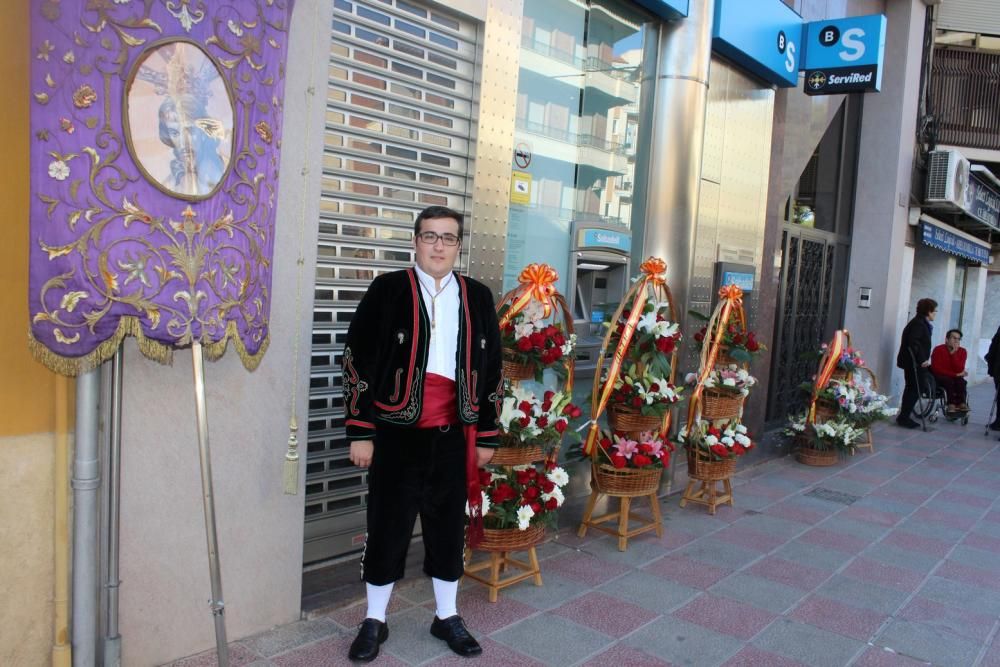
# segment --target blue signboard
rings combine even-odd
[[[969,191],[966,198],[969,205],[966,211],[970,216],[991,227],[1000,230],[1000,193],[984,179],[977,175],[976,171],[971,171],[968,186]]]
[[[752,292],[754,287],[754,274],[750,273],[731,271],[723,271],[721,281],[721,286],[734,285],[738,286],[744,292]]]
[[[811,95],[817,95],[879,91],[881,86],[886,27],[886,17],[880,14],[816,21],[807,23],[804,30],[803,57],[803,68],[806,72],[804,92]]]
[[[689,0],[634,0],[636,3],[657,15],[663,18],[670,19],[677,19],[687,17],[689,9]]]
[[[974,262],[988,264],[990,256],[990,246],[972,241],[941,226],[930,223],[925,220],[921,220],[922,242],[929,246]]]
[[[713,30],[713,49],[736,62],[751,72],[771,83],[781,87],[793,87],[797,85],[802,47],[801,43],[803,23],[801,17],[780,0],[716,0]]]
[[[587,228],[579,230],[578,235],[577,244],[579,249],[598,248],[610,248],[626,253],[630,252],[631,248],[631,237],[630,233],[597,228]]]

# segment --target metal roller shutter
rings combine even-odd
[[[429,205],[443,205],[469,213],[476,128],[474,118],[479,25],[429,6],[405,0],[335,1],[329,67],[311,365],[305,511],[305,563],[327,560],[362,548],[365,530],[366,473],[350,464],[343,426],[340,361],[346,328],[361,297],[375,275],[412,265],[412,225],[418,211]]]

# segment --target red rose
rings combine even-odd
[[[536,423],[538,427],[543,429],[548,426],[548,418],[544,415],[537,418]]]
[[[519,351],[523,352],[527,352],[531,350],[533,346],[528,337],[523,337],[517,341],[516,345]]]
[[[640,453],[645,454],[649,454],[652,449],[651,445],[647,443],[640,443],[637,448]]]
[[[517,420],[519,425],[523,428],[527,428],[529,426],[530,422],[530,418],[526,416],[521,418]]]
[[[551,364],[553,360],[552,356],[548,350],[543,350],[540,354],[540,360],[542,364],[547,365]]]
[[[715,444],[710,447],[711,452],[717,456],[721,458],[728,458],[728,451],[724,445],[719,444]]]
[[[746,450],[741,444],[737,443],[732,447],[733,452],[737,455],[743,455]]]
[[[556,345],[561,346],[565,344],[565,338],[562,333],[557,333],[552,337],[553,341]]]
[[[566,420],[561,418],[555,422],[554,427],[558,433],[562,434],[566,430],[568,423]]]
[[[537,486],[528,486],[524,491],[523,495],[526,499],[534,501],[538,497],[540,492]]]
[[[643,467],[653,463],[649,457],[642,454],[634,454],[632,458],[633,463],[638,467]]]
[[[530,342],[533,347],[537,349],[541,349],[544,347],[545,339],[543,334],[539,332],[535,332],[529,335]]]
[[[521,401],[518,406],[518,410],[526,414],[530,414],[532,406],[530,402],[526,401]]]
[[[553,325],[548,325],[544,330],[545,336],[549,338],[553,338],[559,331],[557,327]]]
[[[537,470],[534,468],[529,468],[527,472],[528,472],[529,479],[533,480],[537,478],[538,474]]]
[[[611,462],[615,468],[624,468],[626,464],[626,460],[624,456],[620,454],[615,454],[611,456]]]
[[[552,493],[556,485],[550,480],[546,478],[541,480],[539,482],[544,493]]]
[[[632,405],[635,407],[640,407],[643,405],[643,401],[641,397],[637,396],[635,396],[632,400]]]
[[[696,332],[693,337],[695,341],[700,342],[704,341],[704,333],[700,332]]]
[[[573,412],[571,416],[574,418],[578,418],[582,416],[582,411],[579,407],[575,406],[573,406]]]
[[[544,507],[548,511],[552,511],[558,509],[558,503],[556,498],[549,498],[545,503]]]
[[[746,349],[750,352],[754,352],[758,351],[760,346],[758,342],[753,339],[749,339],[746,345]]]
[[[604,437],[600,439],[600,443],[603,448],[607,449],[611,445],[611,441],[608,437]]]
[[[530,503],[531,508],[536,515],[540,514],[542,510],[542,506],[540,502],[535,501]]]
[[[528,484],[530,480],[527,470],[518,470],[515,475],[517,483],[522,486]]]
[[[543,412],[548,412],[551,410],[552,404],[551,406],[551,401],[546,401],[542,403],[541,408]]]
[[[651,392],[658,392],[660,391],[660,387],[658,383],[652,383],[649,388],[650,393]]]
[[[743,337],[741,334],[737,333],[732,336],[732,343],[735,345],[741,345],[743,342]]]
[[[561,414],[571,416],[575,408],[574,404],[567,404],[562,410]]]

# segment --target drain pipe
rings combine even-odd
[[[74,667],[93,667],[96,663],[99,579],[98,574],[98,534],[99,512],[98,494],[100,483],[98,456],[98,419],[99,375],[97,370],[90,370],[77,377],[75,449],[72,486],[74,503],[73,525],[72,600],[72,663]]]

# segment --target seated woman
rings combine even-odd
[[[947,392],[948,412],[968,411],[967,398],[967,383],[966,378],[968,374],[965,368],[967,359],[967,350],[961,347],[962,332],[957,329],[950,329],[946,335],[946,343],[934,348],[931,358],[931,370],[938,384]]]

